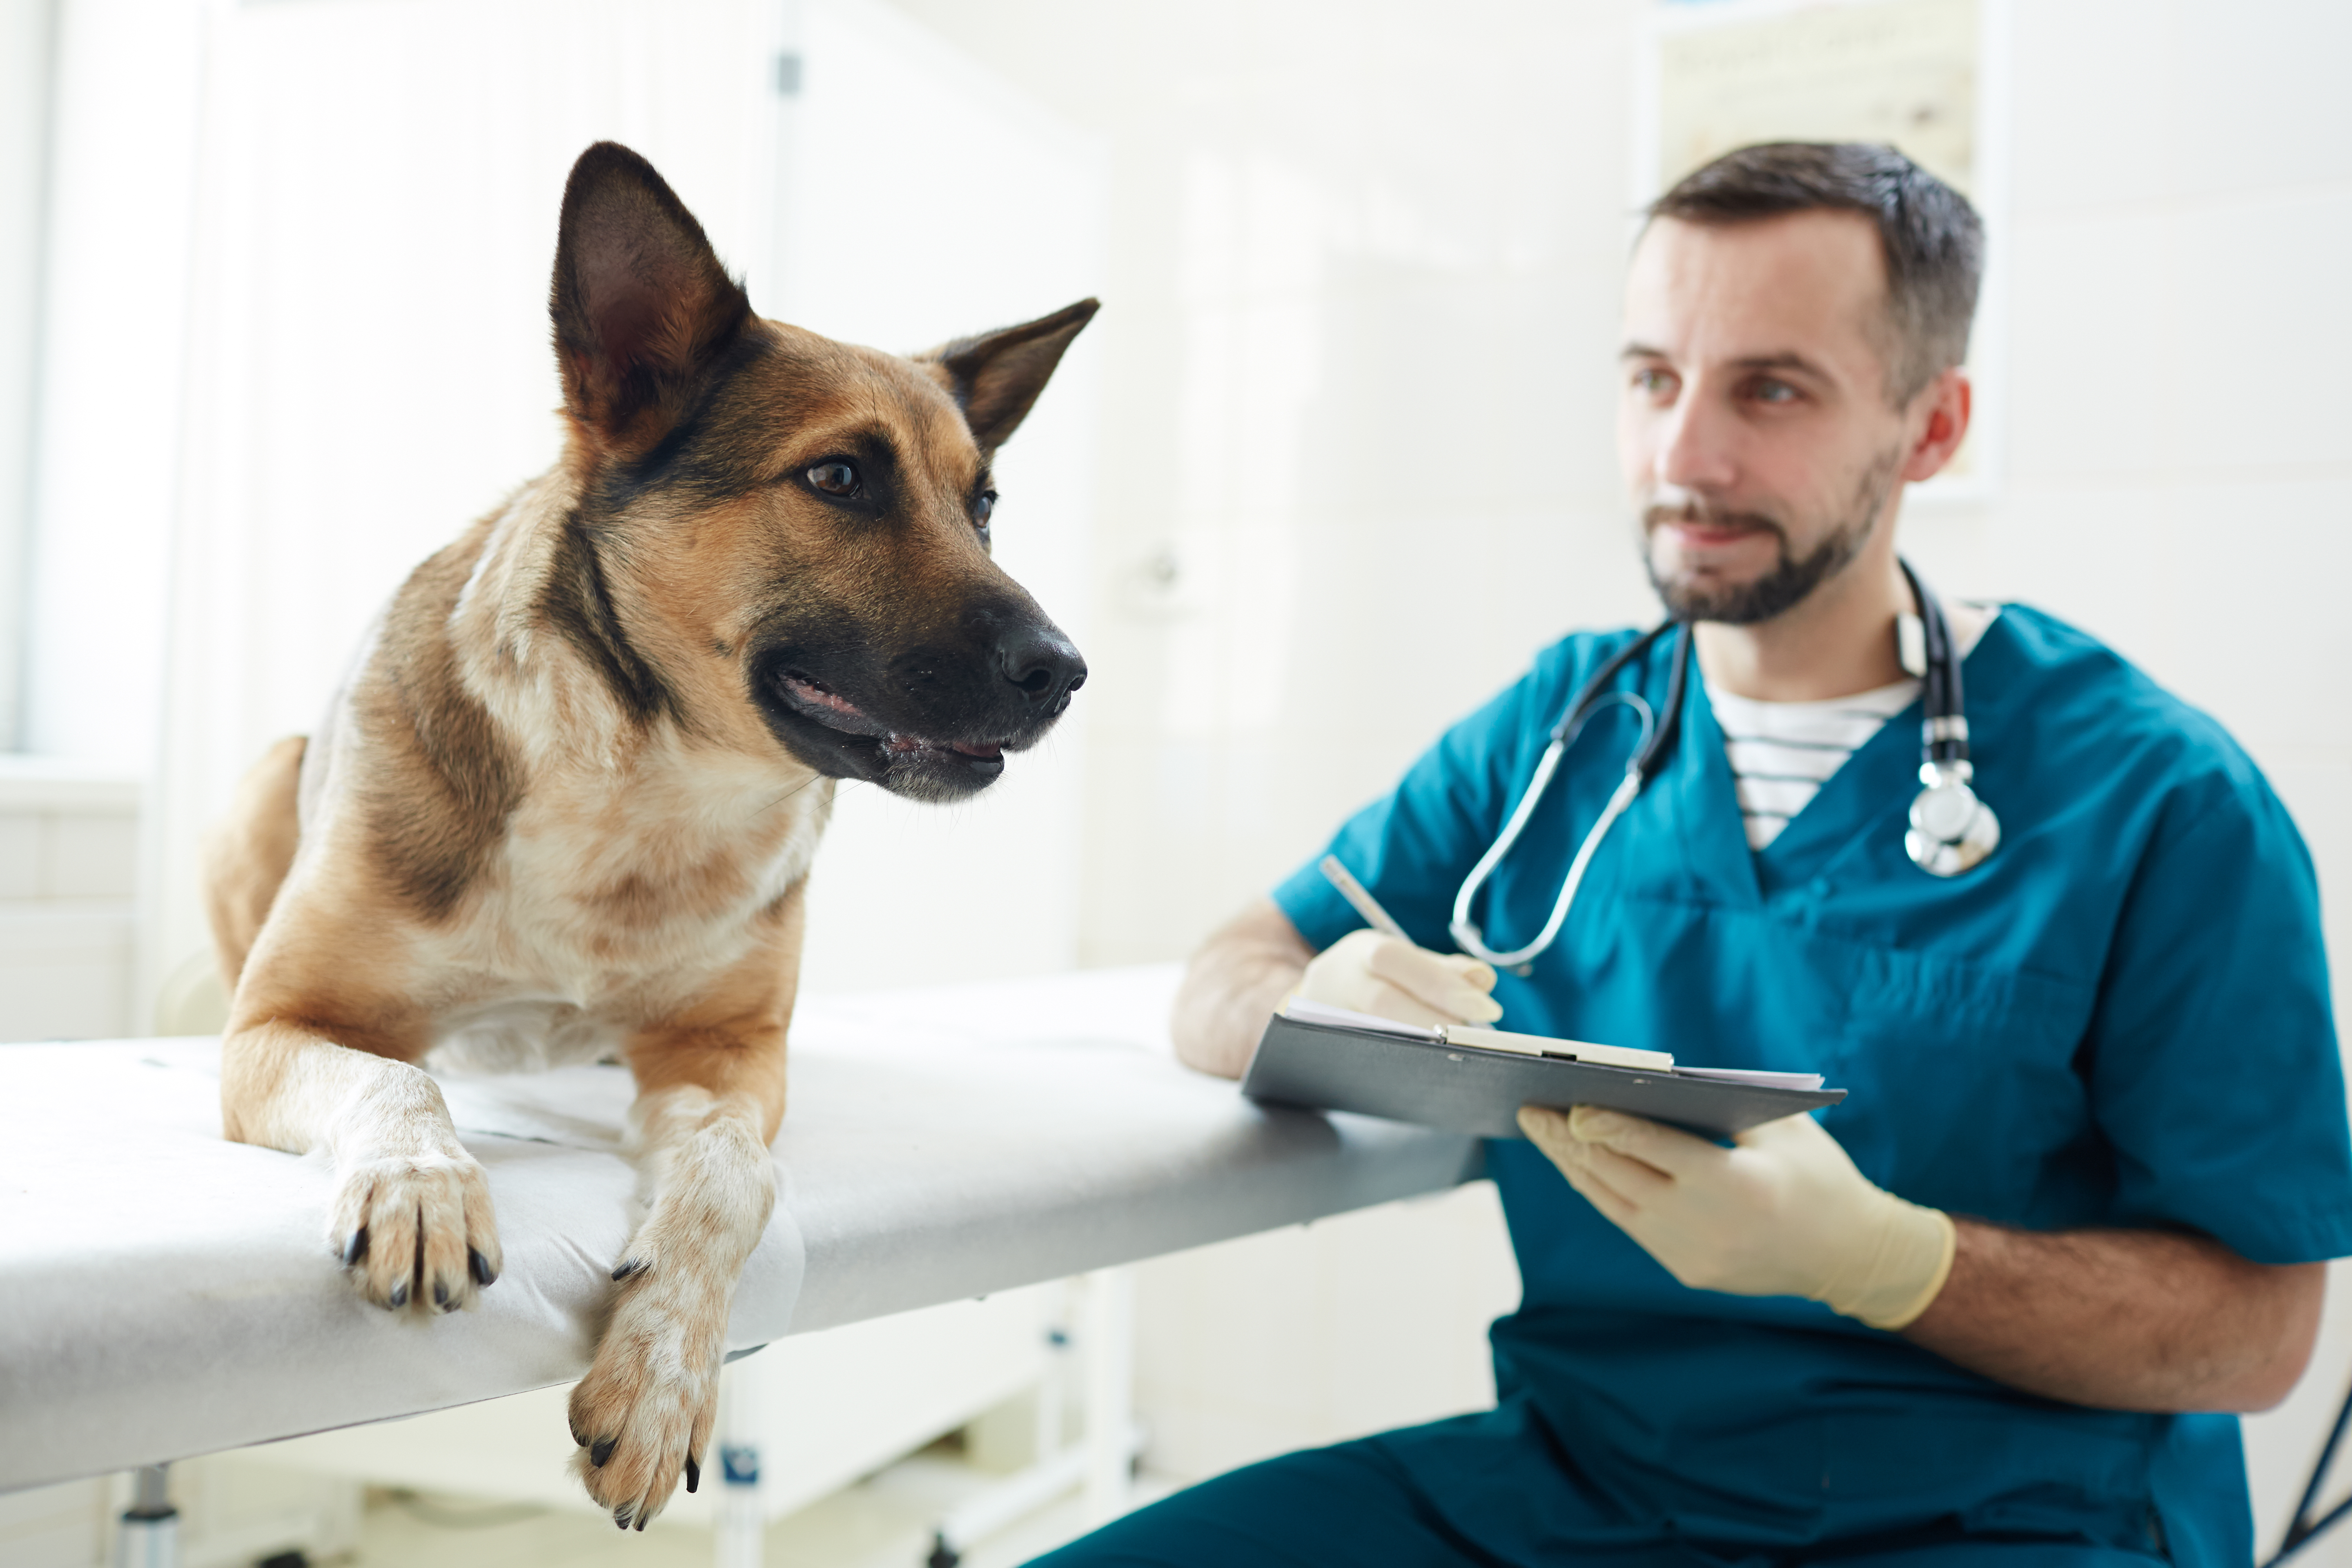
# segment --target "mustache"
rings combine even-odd
[[[1686,501],[1676,503],[1656,503],[1644,508],[1640,514],[1643,530],[1646,535],[1667,524],[1686,524],[1708,527],[1743,529],[1768,532],[1778,538],[1784,546],[1788,542],[1785,530],[1774,518],[1761,512],[1728,510]]]

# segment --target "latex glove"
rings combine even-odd
[[[1838,1142],[1808,1113],[1786,1117],[1738,1134],[1730,1148],[1642,1118],[1581,1105],[1566,1113],[1530,1106],[1518,1112],[1521,1128],[1586,1198],[1686,1286],[1741,1295],[1802,1295],[1880,1330],[1900,1330],[1926,1310],[1948,1279],[1957,1243],[1949,1216],[1896,1197],[1864,1178]]]
[[[1489,1024],[1502,1017],[1502,1008],[1488,995],[1497,978],[1491,966],[1465,955],[1441,954],[1369,929],[1357,930],[1324,950],[1310,962],[1294,996],[1427,1027],[1452,1023]]]

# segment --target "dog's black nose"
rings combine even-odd
[[[1087,665],[1074,646],[1054,627],[1031,626],[1007,631],[998,641],[996,658],[999,671],[1032,707],[1056,712],[1071,693],[1083,684],[1087,673]]]

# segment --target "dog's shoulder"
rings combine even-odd
[[[338,741],[353,747],[352,766],[344,771],[372,868],[398,898],[429,921],[445,917],[495,865],[496,849],[525,793],[524,763],[516,747],[467,681],[453,630],[454,614],[488,547],[495,519],[484,519],[415,570],[388,605],[373,645],[352,683]]]

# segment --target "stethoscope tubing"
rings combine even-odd
[[[1670,756],[1679,736],[1693,638],[1688,624],[1670,619],[1639,637],[1603,664],[1573,697],[1503,830],[1462,884],[1454,904],[1448,930],[1461,951],[1498,968],[1522,972],[1555,942],[1595,853],[1610,831]],[[1549,917],[1534,941],[1507,952],[1489,948],[1471,914],[1476,897],[1521,835],[1566,754],[1590,719],[1610,702],[1622,702],[1637,710],[1643,728],[1622,779],[1577,850]],[[1999,843],[1998,819],[1965,789],[1971,772],[1959,660],[1941,607],[1906,563],[1898,563],[1919,607],[1927,658],[1923,684],[1923,780],[1932,792],[1958,788],[1978,816],[1966,842],[1941,843],[1912,834],[1906,846],[1916,864],[1939,878],[1958,875],[1980,862]],[[1645,654],[1666,632],[1679,628],[1664,714],[1655,713],[1637,693],[1609,690],[1610,684],[1625,667]]]
[[[1552,945],[1566,919],[1595,852],[1612,826],[1670,754],[1677,735],[1692,646],[1688,626],[1670,620],[1644,634],[1611,658],[1578,691],[1553,733],[1528,784],[1504,829],[1462,885],[1454,902],[1449,930],[1460,950],[1499,969],[1519,970]],[[1517,840],[1566,753],[1593,715],[1612,701],[1635,709],[1643,729],[1621,781],[1580,847],[1546,923],[1533,942],[1509,952],[1489,949],[1470,913],[1477,893]],[[1645,653],[1666,631],[1680,626],[1663,719],[1637,693],[1609,691],[1607,686],[1623,668]]]
[[[1477,866],[1459,891],[1449,930],[1462,951],[1500,970],[1519,971],[1552,945],[1567,917],[1592,857],[1619,816],[1631,806],[1642,789],[1642,775],[1629,768],[1578,849],[1549,916],[1536,939],[1521,948],[1506,952],[1494,952],[1484,943],[1482,931],[1466,918],[1470,904],[1493,868],[1516,841],[1517,831],[1538,797],[1538,789],[1532,786],[1509,826]],[[1562,746],[1556,741],[1549,748],[1536,777],[1547,783]]]

